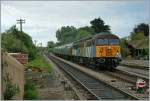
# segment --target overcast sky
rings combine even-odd
[[[46,46],[47,42],[48,41],[52,41],[56,42],[57,40],[55,36],[56,30],[62,26],[73,26],[77,27],[90,26],[90,21],[94,19],[95,18],[101,17],[104,21],[107,24],[111,26],[111,30],[112,32],[120,37],[124,37],[129,35],[132,30],[135,26],[136,25],[140,23],[148,23],[149,19],[149,0],[135,0],[131,1],[2,1],[1,4],[1,31],[3,32],[11,26],[15,24],[17,19],[22,18],[26,20],[26,22],[23,26],[23,30],[31,36],[33,40],[37,40],[40,44],[41,41],[43,45]],[[19,28],[19,26],[17,23],[17,27]]]

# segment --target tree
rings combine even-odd
[[[143,32],[145,36],[148,36],[149,34],[149,25],[144,23],[140,23],[142,24],[136,25],[138,26],[134,28],[132,33],[138,33]]]
[[[94,32],[94,30],[90,27],[87,26],[79,28],[77,32],[76,39],[77,40],[87,37],[91,36]]]
[[[62,26],[60,30],[59,28],[56,32],[56,34],[57,40],[61,42],[62,43],[66,43],[71,42],[75,40],[76,32],[77,34],[77,29],[75,27],[71,26],[63,26],[63,28]]]
[[[109,25],[105,25],[104,21],[100,18],[96,18],[98,19],[95,19],[89,22],[91,23],[89,24],[93,25],[91,27],[93,28],[95,33],[106,32],[110,32],[110,26]]]
[[[53,48],[55,45],[56,44],[52,41],[48,41],[47,44],[48,49],[49,48]]]
[[[127,42],[127,40],[128,42],[127,37],[123,38],[122,38],[120,42],[121,48],[121,53],[123,58],[125,58],[130,55],[130,51],[128,47]]]
[[[56,44],[54,45],[59,45],[71,42],[78,40],[82,38],[88,37],[101,32],[110,32],[110,28],[107,24],[106,26],[104,22],[101,18],[96,18],[98,19],[95,19],[90,22],[92,26],[88,27],[90,26],[80,27],[81,28],[76,28],[73,26],[63,26],[59,29],[56,31],[56,35],[57,39],[59,42]]]
[[[11,52],[20,52],[29,54],[29,60],[31,60],[35,58],[37,52],[36,48],[33,43],[32,40],[32,39],[29,35],[24,32],[20,32],[16,27],[17,26],[13,26],[5,32],[0,35],[2,35],[2,39],[1,44],[2,42],[2,49],[3,47],[6,51]]]

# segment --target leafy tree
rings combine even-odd
[[[91,36],[94,32],[92,28],[87,26],[86,27],[82,27],[78,29],[76,37],[76,40],[80,40],[79,39]]]
[[[59,29],[56,31],[56,35],[57,39],[59,42],[55,44],[56,46],[59,45],[71,42],[78,40],[82,38],[88,37],[94,35],[96,33],[104,32],[108,32],[110,31],[110,27],[107,25],[105,25],[104,21],[100,18],[96,18],[98,19],[95,19],[90,22],[92,26],[89,27],[89,26],[82,27],[78,28],[76,28],[72,26],[64,26]]]
[[[55,45],[56,44],[52,41],[48,41],[47,44],[48,49],[49,48],[53,48]]]
[[[13,26],[5,32],[1,34],[2,36],[2,48],[6,49],[6,51],[11,52],[20,52],[29,54],[29,60],[31,60],[35,58],[37,52],[36,48],[33,43],[32,40],[32,38],[27,34],[23,32],[17,31],[19,30],[15,27],[17,26]]]
[[[62,26],[60,30],[59,28],[56,32],[56,34],[57,40],[63,43],[71,42],[75,40],[76,32],[77,34],[77,29],[75,27],[71,26],[63,26],[63,28]]]
[[[124,38],[122,38],[120,44],[121,45],[121,49],[122,57],[125,58],[130,55],[130,50],[128,48],[127,41],[128,41],[126,37]]]
[[[64,43],[58,42],[56,42],[55,45],[56,46],[62,45]]]
[[[100,18],[96,18],[98,19],[95,19],[89,22],[91,23],[89,24],[93,25],[91,27],[93,28],[95,33],[106,32],[110,32],[110,26],[109,25],[105,25],[104,21]]]
[[[134,28],[132,33],[130,34],[133,36],[137,33],[143,32],[145,36],[148,36],[149,34],[149,25],[144,23],[140,23],[142,24],[136,25],[138,26]]]

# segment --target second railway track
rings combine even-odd
[[[70,65],[61,61],[58,59],[54,57],[50,56],[49,57],[53,62],[64,70],[69,75],[73,78],[84,87],[91,93],[92,96],[93,94],[93,99],[102,99],[117,100],[121,99],[124,100],[129,99],[127,100],[132,99],[138,99],[134,97],[130,95],[129,95],[126,93],[112,87],[106,84],[105,83],[98,80],[86,74],[81,71],[77,70],[79,69],[74,68]]]
[[[127,70],[122,70],[118,68],[118,69],[115,70],[115,72],[106,71],[107,74],[113,76],[117,78],[119,78],[126,81],[131,83],[135,85],[138,78],[140,78],[146,81],[146,86],[148,87],[149,82],[149,78],[146,74],[146,76],[141,74],[139,74],[135,72],[125,71]]]

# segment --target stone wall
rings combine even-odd
[[[1,76],[2,76],[1,79],[2,86],[1,87],[1,95],[3,100],[4,98],[4,93],[6,88],[6,84],[4,79],[6,78],[6,74],[9,74],[9,78],[11,79],[12,83],[17,85],[19,88],[19,92],[12,98],[17,100],[21,100],[23,99],[24,91],[24,66],[11,56],[6,52],[5,53],[2,49],[1,51],[1,60],[2,58],[1,62],[1,66],[2,64],[1,69],[1,73],[2,71]]]

